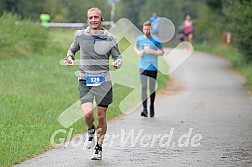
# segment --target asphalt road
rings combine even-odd
[[[158,99],[155,104],[156,114],[154,118],[146,118],[140,117],[141,108],[140,107],[133,113],[129,115],[124,115],[115,120],[108,122],[108,133],[103,150],[103,160],[99,161],[90,161],[93,150],[82,149],[84,145],[80,136],[75,138],[70,142],[68,147],[58,147],[36,157],[15,165],[19,167],[24,166],[50,166],[54,167],[59,166],[105,166],[112,167],[125,166],[129,167],[142,166],[194,166],[226,166],[230,167],[235,166],[252,166],[252,105],[251,94],[243,87],[244,81],[242,76],[231,70],[228,62],[221,58],[201,52],[194,52],[190,58],[171,75],[180,83],[181,87],[179,92],[164,96]]]

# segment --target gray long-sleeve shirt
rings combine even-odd
[[[121,59],[122,61],[122,57],[120,54],[118,47],[117,42],[114,36],[106,30],[104,28],[101,35],[95,37],[94,38],[90,32],[89,26],[85,29],[81,30],[77,30],[74,40],[69,49],[67,53],[67,56],[72,56],[74,59],[76,52],[80,50],[80,65],[79,67],[80,71],[87,73],[94,74],[98,74],[105,73],[105,76],[108,80],[109,76],[109,58],[111,54],[114,60]],[[79,74],[79,79],[85,79],[85,75],[82,73]]]

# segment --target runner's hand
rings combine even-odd
[[[151,49],[150,48],[146,48],[148,49],[145,49],[145,52],[148,54],[152,54],[153,53]]]
[[[122,60],[120,59],[118,59],[113,62],[113,66],[115,69],[119,69],[120,68],[122,64]]]
[[[144,52],[143,50],[142,50],[138,52],[138,54],[141,58],[143,56]]]
[[[66,57],[68,58],[64,58],[64,62],[68,67],[72,67],[73,66],[73,62],[74,62],[71,56]]]

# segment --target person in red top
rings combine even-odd
[[[193,32],[193,26],[192,22],[191,17],[190,15],[186,15],[186,18],[184,22],[183,23],[183,27],[185,36],[185,40],[190,43],[192,44]]]

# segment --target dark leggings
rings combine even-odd
[[[142,104],[144,109],[147,110],[147,80],[149,80],[149,90],[151,95],[150,96],[151,101],[150,108],[154,108],[154,104],[156,92],[155,91],[156,81],[157,75],[157,71],[152,71],[140,69],[140,76],[142,88],[141,98],[142,100]]]

